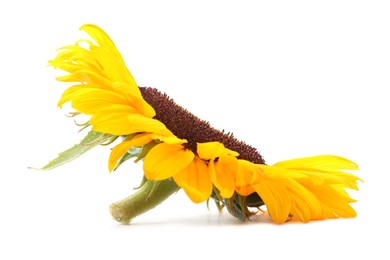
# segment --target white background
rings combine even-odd
[[[390,7],[387,1],[115,1],[4,1],[0,2],[1,143],[0,202],[0,259],[144,259],[210,259],[218,257],[230,259],[348,259],[363,258],[389,259],[388,239],[389,227],[389,124],[390,44]],[[358,213],[358,218],[278,225],[272,224],[266,216],[259,216],[246,223],[240,223],[225,212],[220,216],[213,205],[209,212],[204,204],[193,205],[181,191],[156,209],[136,219],[128,226],[118,224],[109,216],[108,205],[132,193],[142,174],[142,164],[127,163],[113,174],[108,174],[107,163],[110,147],[99,147],[74,162],[48,172],[28,170],[28,166],[42,166],[59,152],[79,141],[85,133],[77,133],[79,128],[55,105],[66,85],[55,81],[56,72],[46,64],[55,54],[56,49],[86,35],[77,29],[85,23],[98,24],[113,38],[140,86],[153,86],[167,93],[180,104],[218,128],[233,132],[235,136],[258,148],[269,164],[285,159],[322,154],[334,154],[344,156],[357,162],[361,168],[356,174],[365,180],[359,191],[350,194],[359,201],[353,205]]]

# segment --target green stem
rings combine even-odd
[[[148,180],[140,187],[136,193],[124,199],[114,203],[110,205],[110,212],[114,219],[124,224],[129,224],[132,219],[152,209],[158,205],[166,199],[171,195],[179,190],[179,188],[173,180],[168,179],[161,181],[152,181]]]

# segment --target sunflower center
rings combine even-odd
[[[264,160],[257,150],[253,147],[243,142],[238,140],[230,133],[225,133],[214,128],[207,122],[198,118],[187,110],[177,104],[164,93],[159,92],[156,88],[140,87],[141,93],[146,102],[150,104],[155,109],[156,113],[155,119],[161,121],[174,134],[181,139],[185,139],[189,142],[184,146],[196,154],[196,143],[200,143],[217,141],[223,144],[227,148],[239,153],[238,158],[247,160],[253,163],[265,164]]]

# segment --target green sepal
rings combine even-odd
[[[148,180],[144,175],[143,177],[140,184],[136,187],[135,186],[134,190],[140,189]]]
[[[226,207],[229,213],[233,216],[237,218],[242,221],[248,220],[250,216],[251,216],[257,213],[251,212],[248,207],[254,207],[258,208],[263,205],[264,205],[264,203],[261,198],[257,193],[250,194],[249,196],[242,196],[237,193],[235,193],[232,197],[228,199],[224,198],[220,199],[221,198],[217,198],[217,200],[222,202]],[[216,199],[215,196],[214,199]]]
[[[242,221],[244,221],[248,219],[248,217],[245,213],[245,209],[241,206],[243,206],[240,200],[240,195],[239,195],[235,193],[232,197],[228,199],[224,198],[223,201],[226,206],[227,209],[230,214],[235,217]]]
[[[32,168],[39,170],[48,170],[52,169],[69,162],[77,158],[81,155],[95,147],[109,140],[112,136],[100,132],[90,131],[79,144],[77,144],[70,148],[60,153],[59,153],[58,157],[52,160],[47,164],[41,168]]]
[[[157,143],[153,141],[151,142],[150,142],[143,146],[141,151],[135,161],[136,162],[140,161],[140,160],[144,159],[144,158],[148,153]]]
[[[142,147],[131,147],[121,158],[118,162],[115,168],[114,167],[114,171],[123,163],[128,160],[132,158],[137,157],[141,154],[142,150]]]
[[[261,197],[255,192],[245,197],[245,203],[247,207],[253,207],[258,208],[265,204],[264,203]]]
[[[215,187],[213,187],[212,195],[210,197],[206,202],[207,207],[210,211],[209,204],[209,200],[212,199],[214,200],[215,204],[217,207],[219,212],[221,213],[225,205],[223,202],[223,198],[218,194],[220,193],[219,190]]]

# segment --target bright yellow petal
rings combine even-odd
[[[238,164],[236,176],[235,175],[236,183],[236,190],[239,194],[243,196],[247,196],[255,191],[254,190],[252,186],[252,185],[258,183],[260,180],[262,176],[262,172],[261,168],[257,165],[245,160],[241,159],[237,160]]]
[[[296,175],[287,171],[281,172],[279,167],[267,166],[263,166],[263,175],[261,181],[252,186],[263,200],[271,217],[275,223],[283,223],[287,220],[290,213],[297,219],[303,222],[307,222],[312,219],[321,214],[321,205],[317,198],[305,187],[298,182],[294,177],[301,177],[301,175]]]
[[[85,40],[80,40],[75,44],[77,45],[67,46],[60,48],[59,52],[54,61],[61,63],[57,63],[61,66],[57,66],[50,61],[50,64],[55,67],[59,67],[65,71],[72,72],[67,70],[63,67],[61,67],[64,63],[71,64],[78,66],[79,68],[83,68],[89,70],[94,71],[100,74],[104,74],[104,70],[101,66],[101,64],[96,58],[92,56],[90,51],[78,45],[80,42],[84,43],[88,46],[94,45],[91,41]]]
[[[131,112],[133,108],[123,105],[111,105],[96,112],[91,118],[90,123],[93,127],[93,131],[102,132],[118,136],[131,134],[141,132],[149,132],[164,136],[171,136],[172,134],[165,126],[164,124],[157,120],[146,117],[142,115]]]
[[[235,186],[235,177],[237,170],[237,159],[232,156],[227,155],[225,156],[220,156],[218,162],[210,161],[208,165],[209,174],[212,181],[216,188],[220,191],[220,195],[225,198],[230,198],[234,194]]]
[[[207,167],[204,161],[195,156],[189,165],[181,171],[173,176],[174,180],[177,184],[179,186],[183,189],[191,200],[195,203],[199,203],[203,202],[208,199],[211,195],[213,186],[208,173]]]
[[[321,186],[317,186],[310,184],[305,187],[313,193],[317,197],[321,204],[322,208],[322,212],[316,219],[322,219],[338,217],[347,218],[356,217],[356,211],[351,207],[349,203],[356,201],[352,199],[348,195],[343,188],[339,189],[337,187],[325,185]]]
[[[108,107],[113,104],[127,105],[127,101],[121,96],[114,92],[106,90],[94,88],[89,88],[78,86],[80,88],[76,91],[72,90],[72,93],[67,96],[67,98],[71,99],[72,103],[72,107],[76,110],[84,114],[90,115],[94,114],[101,109]]]
[[[236,152],[226,148],[225,147],[222,143],[218,142],[207,142],[205,143],[197,143],[197,152],[200,158],[207,160],[214,159],[223,155],[228,155],[236,156],[240,155]]]
[[[185,139],[181,139],[173,135],[173,134],[169,136],[165,136],[154,134],[151,135],[154,140],[159,140],[167,144],[180,144],[187,143],[187,140]]]
[[[296,181],[290,178],[285,178],[282,176],[269,175],[265,172],[261,182],[253,186],[256,191],[263,200],[267,208],[269,214],[274,222],[280,224],[285,222],[291,213],[296,219],[306,223],[310,220],[318,218],[322,211],[321,205],[319,201],[311,192]]]
[[[358,170],[356,163],[342,157],[329,155],[323,156],[316,156],[283,161],[273,165],[270,170],[275,169],[273,170],[279,169],[279,171],[285,172],[288,168],[287,175],[296,174],[289,177],[299,178],[301,182],[309,180],[315,185],[327,185],[334,184],[343,185],[343,187],[358,190],[357,181],[363,181],[363,180],[352,174],[341,171],[344,170]],[[300,177],[296,175],[301,175]]]
[[[279,224],[283,223],[287,220],[289,215],[291,211],[291,197],[289,196],[288,191],[285,184],[273,179],[270,179],[265,181],[263,180],[259,183],[253,186],[256,191],[262,199],[266,206],[269,214],[274,222]]]
[[[160,143],[151,149],[144,159],[144,165],[143,165],[145,177],[151,180],[163,180],[171,177],[181,171],[185,168],[193,161],[194,155],[192,151],[185,149],[182,145],[178,144],[172,144]]]
[[[147,117],[152,118],[156,115],[156,113],[153,107],[145,101],[139,91],[138,87],[136,88],[124,83],[119,82],[115,82],[114,81],[113,86],[116,91],[120,91],[129,101],[131,105],[131,106],[136,107],[140,114],[141,114]]]
[[[122,56],[121,55],[117,49],[114,43],[111,39],[102,29],[95,25],[91,24],[85,24],[79,29],[84,31],[90,35],[97,43],[98,44],[103,47],[110,51],[110,52],[115,58],[123,60]]]
[[[245,186],[236,186],[235,190],[239,195],[244,196],[248,196],[256,191],[255,190],[252,185],[247,185]]]
[[[109,79],[114,82],[126,82],[127,78],[126,75],[128,72],[122,60],[115,59],[107,48],[103,48],[99,46],[95,46],[93,44],[90,48],[91,55],[96,58],[99,62],[104,71],[104,75]],[[138,89],[138,87],[134,81],[133,83],[134,89]]]
[[[59,68],[70,73],[73,73],[79,70],[81,70],[85,69],[85,67],[81,65],[76,63],[68,62],[57,60],[53,60],[49,61],[49,63],[50,65],[56,68]]]
[[[358,168],[357,164],[345,158],[337,156],[329,155],[322,155],[320,156],[315,156],[295,159],[279,162],[273,165],[276,166],[292,169],[308,169],[306,168],[314,169],[325,170],[323,171],[330,170],[357,170]]]
[[[72,73],[78,70],[88,70],[97,72],[99,74],[104,74],[104,71],[98,61],[91,55],[90,51],[79,46],[75,45],[65,46],[59,49],[60,52],[57,55],[54,60],[49,61],[49,64],[56,68],[59,68],[70,73]],[[90,45],[93,43],[87,41],[83,41]]]
[[[113,60],[117,61],[121,66],[120,70],[124,73],[120,76],[125,78],[125,82],[138,89],[138,86],[135,81],[133,77],[126,67],[124,63],[123,59],[121,55],[117,49],[115,45],[109,36],[100,28],[94,25],[88,24],[81,27],[81,30],[83,30],[89,34],[97,43],[109,53],[111,54]],[[105,67],[108,68],[108,66]]]
[[[111,172],[115,167],[119,159],[122,158],[125,153],[132,147],[137,146],[142,146],[152,141],[153,140],[151,136],[151,134],[145,133],[144,134],[140,134],[135,136],[130,140],[128,140],[124,141],[113,148],[110,155],[109,160],[109,171]]]
[[[91,84],[107,85],[108,86],[112,85],[112,82],[102,76],[98,73],[94,71],[83,69],[85,70],[78,70],[74,72],[67,75],[62,76],[55,78],[59,81],[66,82],[81,82]]]
[[[80,85],[77,85],[70,87],[64,91],[57,105],[60,107],[62,107],[62,105],[70,101],[74,95],[74,93],[78,91],[80,88],[84,87],[84,84]]]

